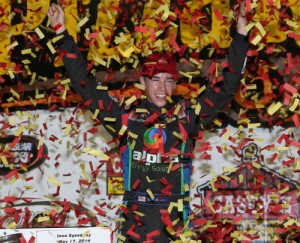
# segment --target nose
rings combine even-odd
[[[159,89],[164,91],[165,89],[165,82],[162,80],[160,80],[159,83],[159,88],[158,86]]]

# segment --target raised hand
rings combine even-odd
[[[66,30],[65,23],[65,15],[64,11],[60,5],[58,4],[52,3],[47,12],[47,15],[50,21],[50,23],[51,27],[55,30],[56,34],[59,34]]]
[[[241,1],[238,8],[237,19],[236,17],[237,27],[237,32],[243,35],[247,35],[248,33],[248,29],[247,31],[246,27],[249,21],[248,16],[249,13],[246,10],[246,5],[245,1]]]

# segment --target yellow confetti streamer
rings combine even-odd
[[[106,86],[99,85],[95,88],[98,90],[100,90],[104,91],[108,90],[108,87]]]
[[[189,187],[189,185],[188,184],[184,184],[184,191],[187,192],[190,190]]]
[[[229,128],[229,130],[227,130],[225,134],[224,133],[223,137],[225,140],[229,140],[230,136],[231,137],[232,132]]]
[[[128,106],[133,103],[133,102],[137,100],[137,98],[135,95],[133,96],[127,100],[126,100],[125,104]]]
[[[2,162],[6,167],[8,164],[7,158],[4,156],[0,156],[0,158]]]
[[[179,199],[178,202],[178,212],[183,212],[183,199]]]
[[[141,217],[142,217],[146,214],[144,214],[138,211],[134,211],[135,214]]]
[[[14,73],[11,69],[7,69],[9,70],[7,71],[11,79],[14,79],[15,77]]]
[[[173,131],[173,135],[178,138],[182,140],[183,138],[183,134],[181,133],[179,133],[175,131]]]
[[[61,186],[61,183],[53,176],[49,176],[48,178],[48,182],[57,186]]]
[[[129,132],[128,134],[131,138],[136,139],[138,138],[138,135],[132,132]]]
[[[51,42],[49,40],[47,43],[47,46],[51,53],[54,54],[56,53],[56,51]]]
[[[295,171],[300,171],[300,159],[298,156],[297,163],[295,169]]]
[[[94,113],[93,114],[92,118],[93,120],[97,119],[98,115],[100,111],[99,109],[96,109]]]
[[[262,38],[259,34],[250,42],[254,45],[257,45],[261,40]]]
[[[43,39],[45,36],[42,31],[41,31],[39,27],[35,28],[35,31],[40,38],[41,39]]]
[[[138,83],[134,83],[134,86],[139,89],[141,90],[145,90],[145,86]]]
[[[17,136],[17,137],[21,135],[25,129],[25,127],[24,126],[20,126],[17,131],[16,130],[15,136]]]
[[[9,50],[17,46],[18,46],[18,42],[16,41],[15,40],[12,44],[7,46],[6,49]]]
[[[31,77],[31,80],[29,84],[29,85],[33,85],[34,81],[35,83],[36,78],[36,74],[34,71]]]
[[[179,110],[180,112],[181,106],[182,105],[177,105],[174,112],[175,115],[178,115]]]
[[[287,186],[278,192],[281,194],[283,194],[288,191],[289,191],[289,187]]]
[[[220,177],[227,181],[230,181],[232,179],[229,177],[224,175],[220,175]]]
[[[15,229],[17,226],[16,222],[12,221],[14,222],[12,222],[5,227],[7,229]]]
[[[104,121],[109,122],[115,122],[116,120],[116,118],[112,117],[106,117],[105,116]]]
[[[90,148],[85,148],[84,147],[83,152],[99,157],[103,158],[105,160],[109,160],[109,156],[108,156],[102,152],[98,150]]]
[[[270,106],[267,108],[267,111],[269,115],[272,115],[284,105],[280,102],[275,103],[277,104],[274,103]]]
[[[299,102],[300,100],[297,98],[295,98],[293,102],[293,103],[289,109],[291,111],[295,111],[295,109],[299,106]]]
[[[83,19],[78,22],[77,27],[81,28],[79,27],[81,27],[88,22],[89,18],[85,16]]]
[[[261,126],[261,123],[250,123],[249,125],[248,123],[248,128],[251,129],[256,128]]]
[[[127,126],[123,125],[122,126],[118,134],[120,135],[124,135],[125,131],[127,130]]]
[[[153,201],[155,198],[151,190],[151,189],[148,188],[146,191],[149,196]]]
[[[107,64],[104,60],[98,57],[94,57],[94,60],[98,63],[103,66],[106,66]]]
[[[253,161],[252,164],[253,167],[259,169],[261,167],[260,164]]]
[[[64,136],[68,136],[71,130],[71,124],[67,124],[65,129]]]
[[[223,171],[224,173],[228,173],[229,172],[230,173],[238,171],[237,170],[237,168],[235,168],[223,167]]]

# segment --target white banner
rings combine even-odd
[[[41,228],[19,229],[14,229],[0,230],[0,243],[4,242],[17,243],[26,241],[32,243],[100,243],[111,243],[111,231],[109,227],[84,227],[82,228]]]

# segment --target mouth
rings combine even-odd
[[[166,98],[166,95],[164,94],[156,94],[156,97],[162,99]]]

